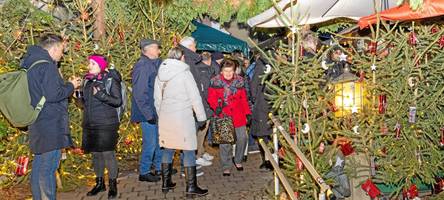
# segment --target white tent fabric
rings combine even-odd
[[[291,7],[291,0],[282,0],[275,6],[284,11],[280,16],[277,8],[273,7],[254,17],[250,18],[247,22],[251,27],[261,27],[268,28],[289,26],[292,24],[291,20],[293,15],[294,23],[299,25],[320,23],[331,19],[344,17],[356,20],[364,16],[370,15],[375,13],[375,8],[380,11],[397,6],[396,5],[396,0],[376,0],[376,7],[373,0],[293,0],[293,7]]]

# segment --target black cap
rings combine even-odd
[[[156,45],[161,46],[160,42],[156,40],[148,39],[142,39],[140,42],[140,48],[142,49],[147,46],[153,44],[158,44]]]

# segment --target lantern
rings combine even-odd
[[[358,77],[351,73],[349,71],[347,64],[345,64],[344,71],[341,75],[334,79],[332,81],[334,87],[335,97],[335,107],[338,109],[334,112],[336,117],[342,117],[348,115],[352,113],[357,113],[361,112],[364,108],[365,94],[364,81],[358,79]]]

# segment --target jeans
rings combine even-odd
[[[185,167],[191,167],[196,166],[196,159],[195,150],[182,150],[183,154],[183,159],[181,159],[182,163],[181,165],[182,165]],[[162,163],[168,163],[168,164],[172,163],[175,151],[177,150],[173,149],[170,149],[166,148],[163,150]]]
[[[142,149],[139,169],[140,175],[144,175],[150,172],[153,165],[156,171],[160,171],[161,169],[162,150],[160,149],[159,142],[158,125],[149,124],[148,122],[141,122],[142,134]]]
[[[40,154],[36,154],[32,163],[31,182],[31,188],[32,192],[33,200],[56,200],[56,178],[55,173],[59,165],[60,160],[61,156],[61,150],[54,150],[52,151]]]
[[[234,158],[234,162],[237,164],[241,164],[245,151],[248,139],[245,126],[243,126],[235,129],[236,135],[236,146]],[[221,163],[223,170],[225,170],[229,169],[232,165],[232,145],[230,144],[220,144],[219,147]]]

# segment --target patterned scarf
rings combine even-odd
[[[210,87],[217,88],[223,88],[224,90],[224,95],[223,93],[225,105],[226,104],[228,103],[228,97],[237,93],[238,89],[244,88],[245,83],[243,78],[242,77],[235,74],[232,80],[225,80],[225,79],[222,75],[218,75],[210,80]]]

